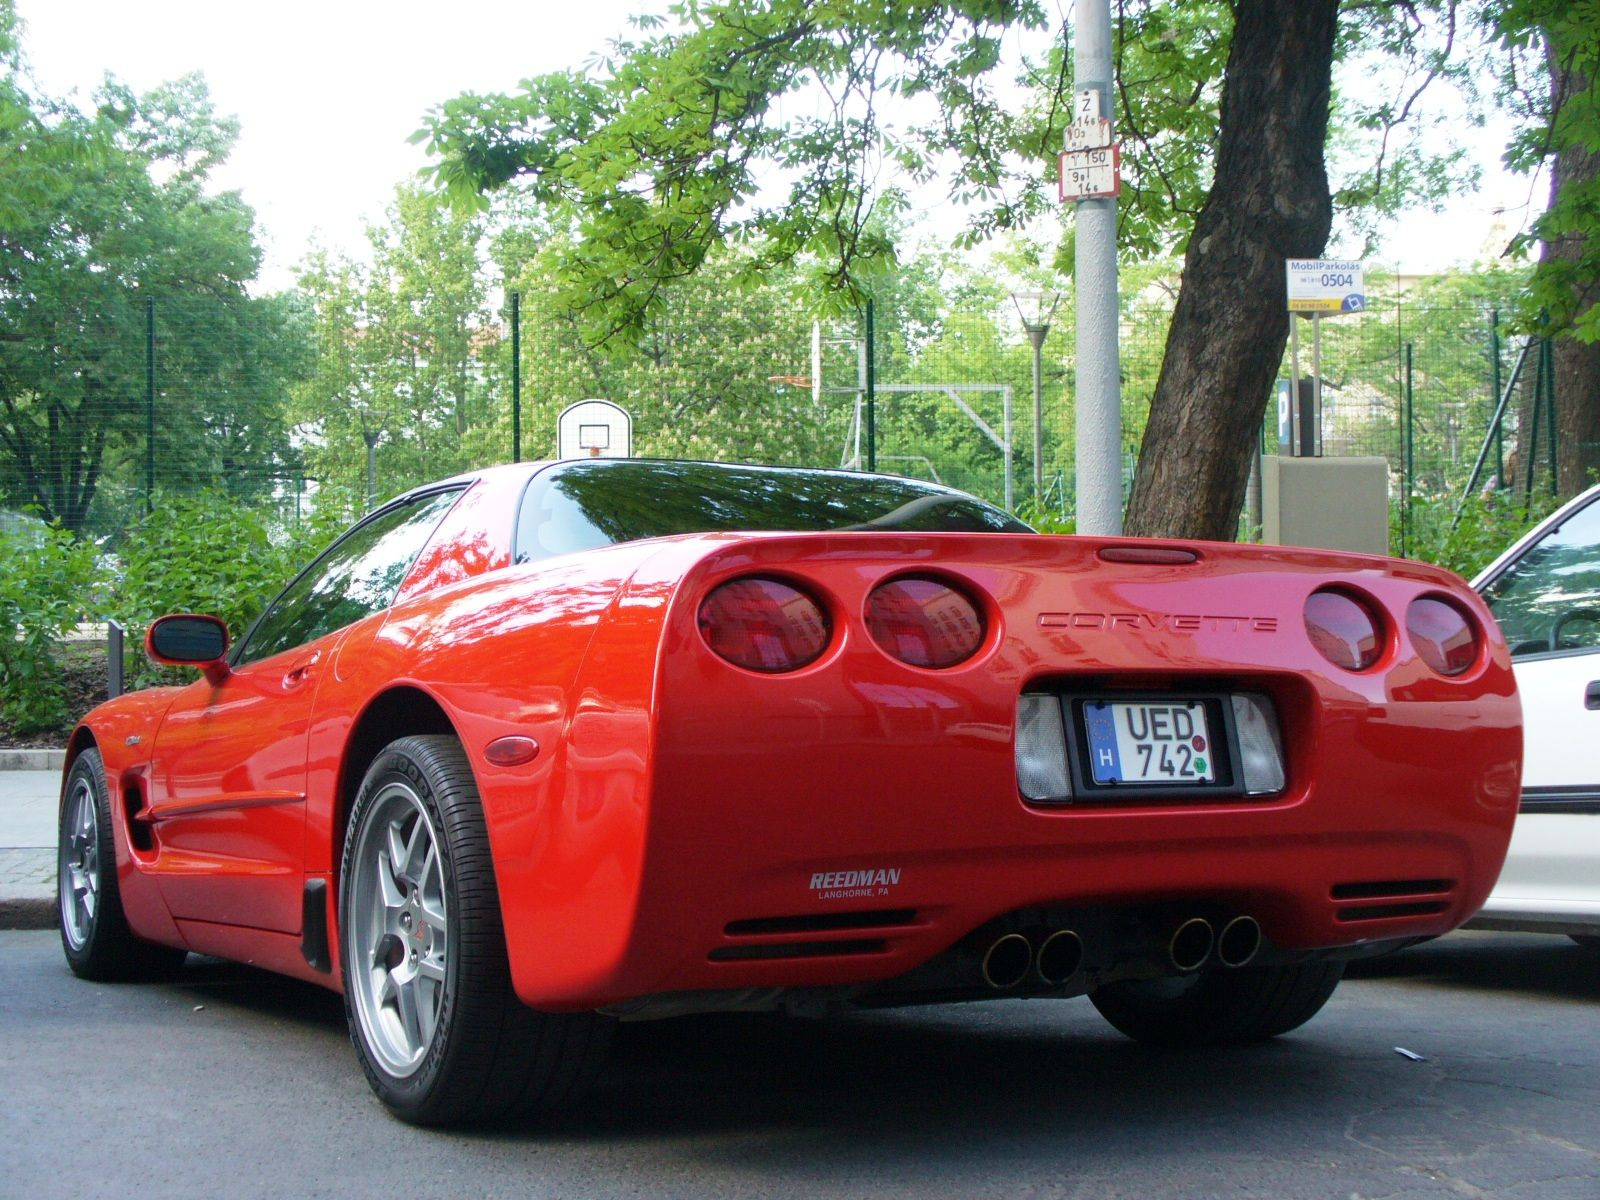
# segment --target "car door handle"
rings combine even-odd
[[[285,691],[291,691],[303,686],[312,673],[321,656],[320,651],[307,658],[296,663],[283,676],[283,687]]]
[[[1588,682],[1584,696],[1585,708],[1589,710],[1600,709],[1600,680]]]

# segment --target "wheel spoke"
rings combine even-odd
[[[432,897],[423,897],[417,910],[419,917],[432,933],[436,944],[441,944],[447,933],[447,913],[443,903]]]
[[[97,906],[97,881],[93,873],[80,871],[75,871],[74,885],[75,901],[87,922],[92,922]]]
[[[439,989],[442,984],[442,977],[436,978],[428,971],[420,971],[414,987],[418,997],[419,1049],[430,1044],[437,1027]]]
[[[411,834],[406,844],[404,864],[404,876],[413,886],[421,888],[426,879],[426,864],[435,849],[425,821],[419,819],[414,822]]]
[[[427,1045],[423,1036],[418,1009],[417,982],[415,974],[408,971],[405,979],[398,979],[399,969],[390,974],[395,980],[395,992],[396,1008],[406,1049],[412,1053],[420,1053]]]
[[[393,861],[385,854],[379,854],[376,866],[376,877],[374,884],[378,894],[377,902],[386,913],[396,911],[405,905],[405,895],[394,874]]]
[[[386,874],[392,874],[396,882],[405,880],[406,846],[403,829],[403,820],[398,817],[391,821],[387,829],[387,839],[388,850],[387,859],[388,869]]]

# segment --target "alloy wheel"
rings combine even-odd
[[[351,960],[346,967],[356,1013],[372,1049],[386,1071],[397,1079],[409,1076],[421,1065],[434,1039],[446,994],[451,946],[444,869],[437,835],[417,793],[408,785],[390,781],[374,799],[359,830],[352,862]]]

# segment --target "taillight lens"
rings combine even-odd
[[[922,577],[900,577],[875,588],[867,599],[866,622],[871,637],[886,654],[910,665],[927,668],[944,668],[956,665],[973,656],[983,643],[986,631],[983,616],[975,604],[960,591],[937,579]]]
[[[1383,642],[1379,620],[1368,605],[1343,591],[1324,590],[1313,593],[1308,599],[1304,609],[1305,628],[1313,644],[1323,656],[1336,665],[1352,671],[1363,670],[1373,665],[1380,657]]]
[[[1453,604],[1441,599],[1422,597],[1411,602],[1407,610],[1406,623],[1408,634],[1418,654],[1434,671],[1447,676],[1457,675],[1469,669],[1477,660],[1480,648],[1478,633],[1475,624]]]
[[[796,670],[816,660],[828,646],[833,633],[826,610],[807,593],[781,580],[748,576],[717,586],[702,602],[697,619],[701,635],[712,650],[727,661],[750,670],[775,673]]]

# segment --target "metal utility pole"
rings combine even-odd
[[[865,406],[866,470],[874,473],[877,468],[876,439],[876,390],[874,302],[868,297],[865,306],[865,376],[864,380]]]
[[[512,291],[511,297],[512,393],[512,462],[521,462],[521,350],[520,291]]]
[[[1076,301],[1076,418],[1077,532],[1085,534],[1117,535],[1122,528],[1120,372],[1118,340],[1117,201],[1113,194],[1081,196],[1076,203],[1075,295]],[[1078,106],[1075,122],[1109,121],[1112,110],[1112,44],[1109,0],[1077,0],[1075,7],[1075,88]],[[1112,175],[1116,172],[1116,146],[1109,146]]]
[[[1059,295],[1053,292],[1012,292],[1012,299],[1032,346],[1033,450],[1033,478],[1035,502],[1042,507],[1044,494],[1043,467],[1042,349],[1050,330]]]
[[[147,516],[153,513],[153,496],[155,477],[155,439],[156,431],[155,408],[155,300],[147,296],[146,301],[146,464],[145,508]]]

